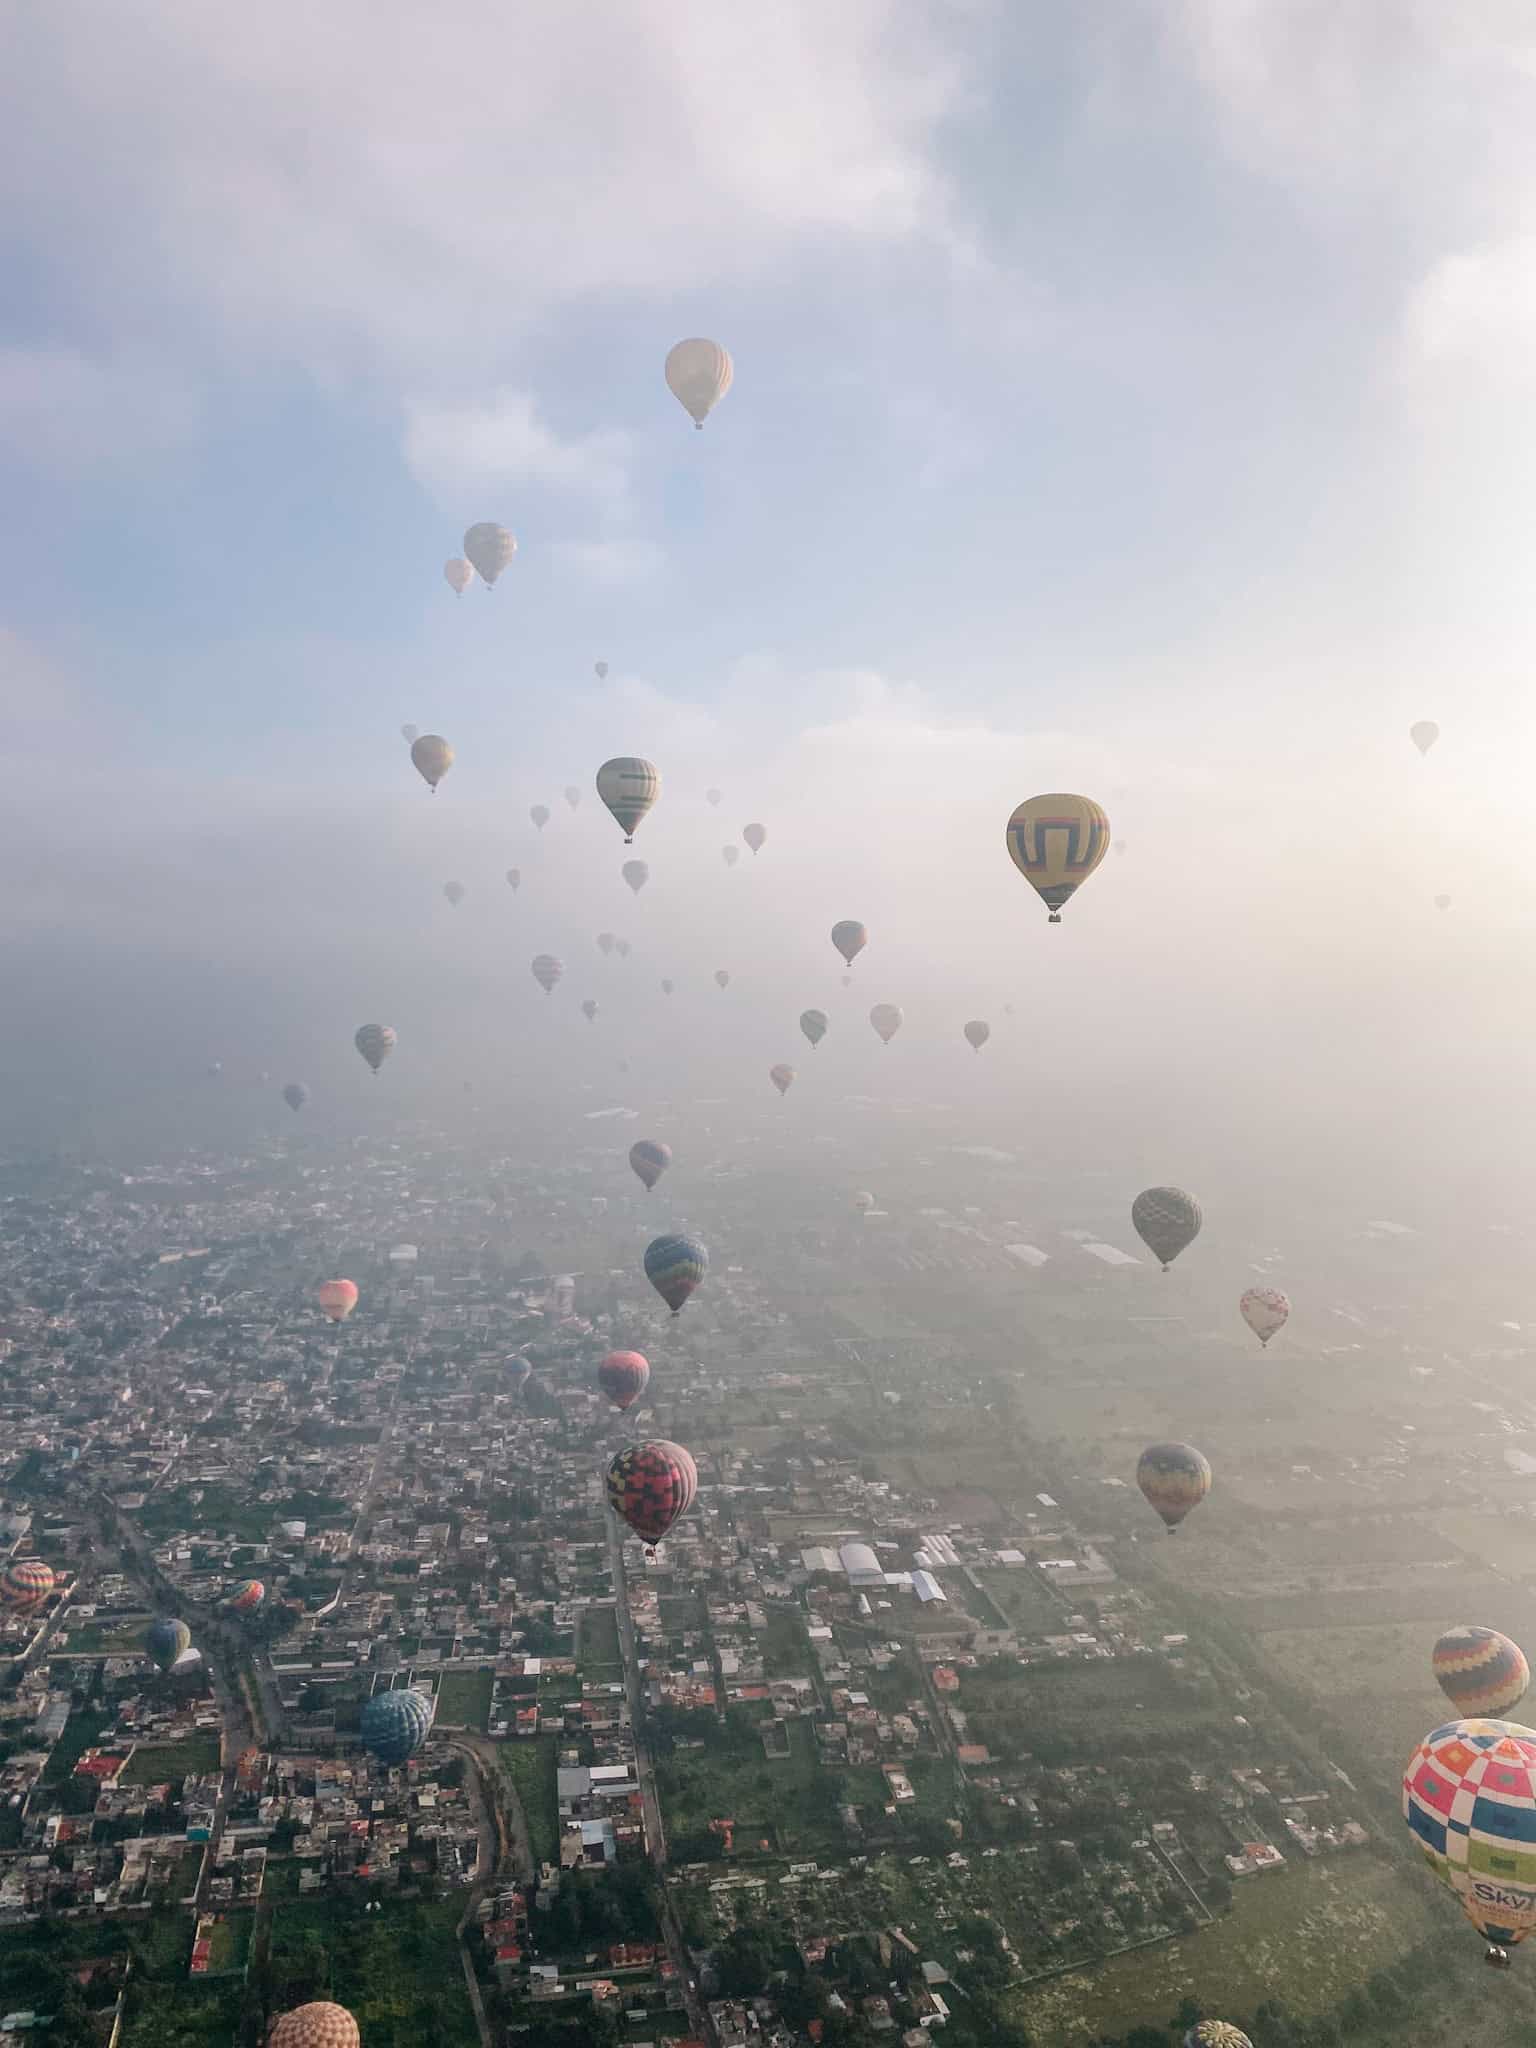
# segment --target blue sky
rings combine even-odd
[[[1532,928],[1530,604],[1536,41],[1517,6],[1178,0],[1107,8],[784,0],[762,11],[634,4],[220,9],[154,0],[79,25],[57,10],[13,8],[3,28],[9,168],[0,429],[7,470],[3,678],[17,780],[7,835],[33,886],[15,921],[30,943],[126,945],[142,960],[178,957],[188,919],[217,918],[271,978],[286,932],[311,955],[340,923],[356,936],[351,977],[382,985],[390,904],[450,862],[489,879],[530,852],[525,810],[624,750],[663,762],[677,860],[719,856],[698,792],[727,785],[731,827],[760,814],[806,864],[775,916],[785,959],[828,871],[911,928],[911,964],[971,955],[946,906],[968,903],[977,926],[1026,914],[1000,852],[1002,818],[1032,788],[1089,786],[1151,867],[1098,890],[1104,942],[1137,946],[1154,913],[1196,961],[1215,949],[1197,920],[1251,916],[1336,1001],[1370,922],[1386,1012],[1420,971],[1422,907],[1440,885],[1458,896],[1461,987]],[[662,385],[666,348],[690,332],[726,342],[737,382],[701,435]],[[521,551],[497,590],[453,598],[440,567],[476,519],[510,525]],[[461,756],[428,827],[397,738],[402,719],[448,733]],[[1427,715],[1446,728],[1428,797],[1404,728]]]

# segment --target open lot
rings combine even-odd
[[[580,1633],[580,1660],[584,1673],[593,1665],[600,1667],[602,1675],[606,1676],[608,1668],[616,1666],[622,1661],[616,1616],[612,1606],[591,1606],[582,1613]]]
[[[316,1997],[332,1997],[353,2013],[370,2048],[417,2048],[428,2040],[437,2048],[478,2048],[478,2033],[464,1983],[455,1931],[463,1900],[384,1902],[382,1912],[366,1913],[362,1902],[333,1899],[284,1901],[272,1916],[271,1973],[281,2008]]]
[[[220,1760],[220,1742],[216,1732],[199,1730],[179,1743],[137,1746],[122,1775],[123,1784],[148,1785],[183,1779],[187,1776],[217,1771]]]
[[[543,1735],[532,1738],[517,1738],[498,1745],[497,1760],[516,1793],[525,1813],[532,1852],[536,1860],[553,1861],[558,1858],[558,1810],[555,1773],[556,1769],[557,1737]]]
[[[452,1672],[443,1673],[439,1683],[436,1700],[436,1719],[445,1727],[461,1727],[484,1733],[488,1722],[494,1675],[489,1672]]]

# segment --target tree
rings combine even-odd
[[[776,1964],[777,1946],[775,1937],[764,1926],[739,1926],[727,1938],[718,1951],[717,1970],[723,1995],[732,1998],[752,1997],[763,1991]]]

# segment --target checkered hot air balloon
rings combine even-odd
[[[629,1164],[649,1193],[672,1162],[671,1148],[659,1141],[641,1139],[632,1146],[629,1153]]]
[[[0,1605],[14,1612],[26,1613],[39,1608],[54,1590],[55,1575],[47,1563],[36,1557],[10,1560],[0,1577]]]
[[[1136,1476],[1139,1488],[1171,1533],[1206,1497],[1211,1487],[1211,1468],[1203,1454],[1189,1444],[1172,1442],[1150,1445],[1140,1456]]]
[[[600,1389],[615,1408],[625,1412],[641,1398],[649,1382],[650,1370],[647,1359],[636,1351],[614,1351],[607,1355],[598,1366],[597,1378]]]
[[[705,1276],[709,1262],[707,1249],[698,1239],[685,1235],[666,1235],[654,1239],[647,1247],[644,1256],[644,1269],[648,1279],[675,1316]]]
[[[1190,1244],[1201,1229],[1204,1213],[1195,1197],[1176,1187],[1162,1186],[1145,1190],[1134,1199],[1131,1215],[1133,1227],[1166,1271],[1180,1252]]]
[[[276,2021],[268,2037],[268,2048],[361,2048],[361,2037],[357,2022],[345,2008],[328,2001],[315,2001],[291,2010]]]
[[[1229,2022],[1211,2019],[1200,2021],[1185,2034],[1183,2048],[1254,2048],[1250,2038],[1241,2029]]]
[[[647,1440],[628,1446],[616,1455],[607,1471],[608,1504],[636,1534],[649,1544],[659,1543],[679,1518],[687,1512],[697,1493],[697,1469],[689,1451],[667,1440]]]
[[[1405,1821],[1436,1877],[1460,1898],[1464,1912],[1489,1944],[1488,1961],[1507,1965],[1507,1949],[1525,1939],[1536,1926],[1536,1730],[1502,1720],[1473,1718],[1444,1725],[1425,1737],[1409,1760],[1402,1782],[1402,1808]]]
[[[424,1746],[432,1724],[432,1710],[420,1694],[411,1689],[401,1688],[375,1694],[364,1706],[360,1720],[360,1738],[365,1748],[380,1761],[388,1765],[400,1765]]]
[[[1491,1628],[1464,1624],[1442,1634],[1433,1648],[1432,1667],[1437,1683],[1458,1712],[1465,1716],[1505,1716],[1523,1699],[1530,1682],[1530,1669],[1523,1651],[1510,1638]]]

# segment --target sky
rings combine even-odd
[[[0,1062],[10,1126],[36,1133],[116,1094],[154,1099],[208,1059],[355,1092],[351,1030],[381,1016],[442,1070],[502,1060],[529,1091],[571,1063],[576,1000],[632,1014],[632,1050],[701,1078],[799,1055],[798,1010],[846,1000],[850,1047],[867,999],[904,1005],[913,1085],[948,1088],[963,1020],[1015,1004],[1014,1048],[986,1085],[1021,1114],[1123,1113],[1134,1150],[1374,1147],[1386,1173],[1430,1142],[1459,1182],[1520,1170],[1503,1135],[1536,1097],[1528,1039],[1536,917],[1530,544],[1536,513],[1536,28],[1519,5],[1176,0],[1089,10],[971,0],[781,0],[750,15],[712,5],[271,5],[238,11],[158,0],[77,20],[17,2],[0,8],[5,150],[0,687],[12,758],[0,835],[12,1001]],[[1003,824],[1017,800],[1053,788],[1095,795],[1124,845],[1052,930],[1004,855]],[[664,797],[637,844],[653,876],[638,902],[617,879],[624,848],[591,791],[599,762],[632,751],[661,766]],[[698,434],[662,382],[667,348],[698,333],[731,349],[736,382]],[[453,597],[440,568],[479,519],[511,527],[519,555],[496,589]],[[459,760],[435,798],[410,772],[400,723],[447,734]],[[703,1009],[661,1011],[661,973],[693,1002],[717,964],[733,971],[735,1040]],[[824,934],[843,915],[872,928],[850,993]],[[644,1002],[593,951],[601,927],[631,934]],[[553,1025],[525,963],[548,949],[571,963]],[[756,817],[770,841],[727,873],[718,849]],[[1405,737],[1420,717],[1443,728],[1427,760]]]

